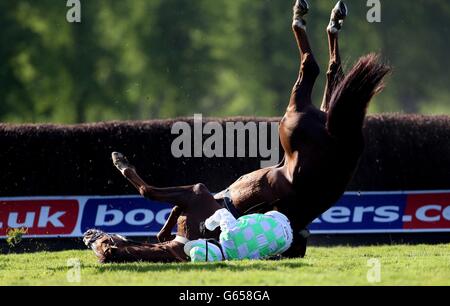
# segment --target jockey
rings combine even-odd
[[[291,246],[293,239],[293,231],[287,217],[281,213],[276,211],[271,211],[265,214],[256,214],[246,215],[237,219],[226,209],[220,209],[205,221],[206,230],[213,231],[220,226],[221,231],[219,242],[211,240],[201,239],[187,242],[184,247],[184,251],[190,258],[192,262],[253,259],[262,259],[282,254]]]

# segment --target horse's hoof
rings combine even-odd
[[[113,152],[112,154],[112,158],[114,166],[124,175],[124,171],[127,169],[135,169],[134,166],[131,165],[125,156],[121,153],[117,152]]]
[[[296,27],[304,29],[306,28],[306,21],[302,18],[308,13],[309,9],[309,5],[307,1],[305,0],[296,0],[296,2],[293,8],[294,13],[293,16],[293,27]]]
[[[309,5],[307,1],[305,0],[296,0],[296,2],[294,6],[294,16],[297,16],[302,17],[308,13],[309,9]]]
[[[332,33],[336,33],[340,31],[342,28],[344,21],[348,14],[348,9],[346,5],[343,1],[338,1],[338,2],[331,12],[330,23],[328,27],[327,28],[328,32]]]
[[[113,234],[108,234],[102,231],[94,229],[91,229],[84,233],[83,237],[83,241],[85,245],[93,250],[100,263],[106,263],[111,256],[111,250],[117,247],[120,243],[128,242],[126,238],[122,236]]]

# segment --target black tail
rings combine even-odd
[[[340,138],[344,138],[349,135],[354,135],[354,132],[361,131],[368,106],[373,96],[380,92],[384,88],[383,79],[391,70],[389,66],[380,63],[379,56],[375,54],[371,54],[361,57],[344,79],[337,85],[332,95],[328,115],[327,128],[331,135]]]

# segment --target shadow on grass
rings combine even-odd
[[[237,262],[202,263],[191,263],[163,264],[165,263],[157,264],[153,263],[149,264],[145,263],[134,263],[112,264],[100,265],[95,267],[96,270],[101,273],[115,271],[128,271],[144,273],[149,272],[180,271],[178,272],[197,271],[209,271],[224,270],[236,272],[241,271],[257,270],[262,271],[272,271],[279,268],[286,268],[290,269],[299,268],[311,265],[310,264],[301,262],[261,261],[250,262],[246,261],[244,265],[240,264]]]

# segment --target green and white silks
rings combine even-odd
[[[284,215],[276,211],[272,211],[265,214],[254,214],[243,216],[236,220],[230,212],[226,209],[220,209],[204,222],[207,230],[214,231],[219,225],[221,229],[220,242],[226,260],[256,259],[260,259],[284,253],[291,246],[293,238],[292,230],[288,218]],[[219,261],[224,260],[219,247],[202,239],[188,242],[185,246],[185,251],[192,261],[206,261],[206,248],[208,248],[208,261]]]

